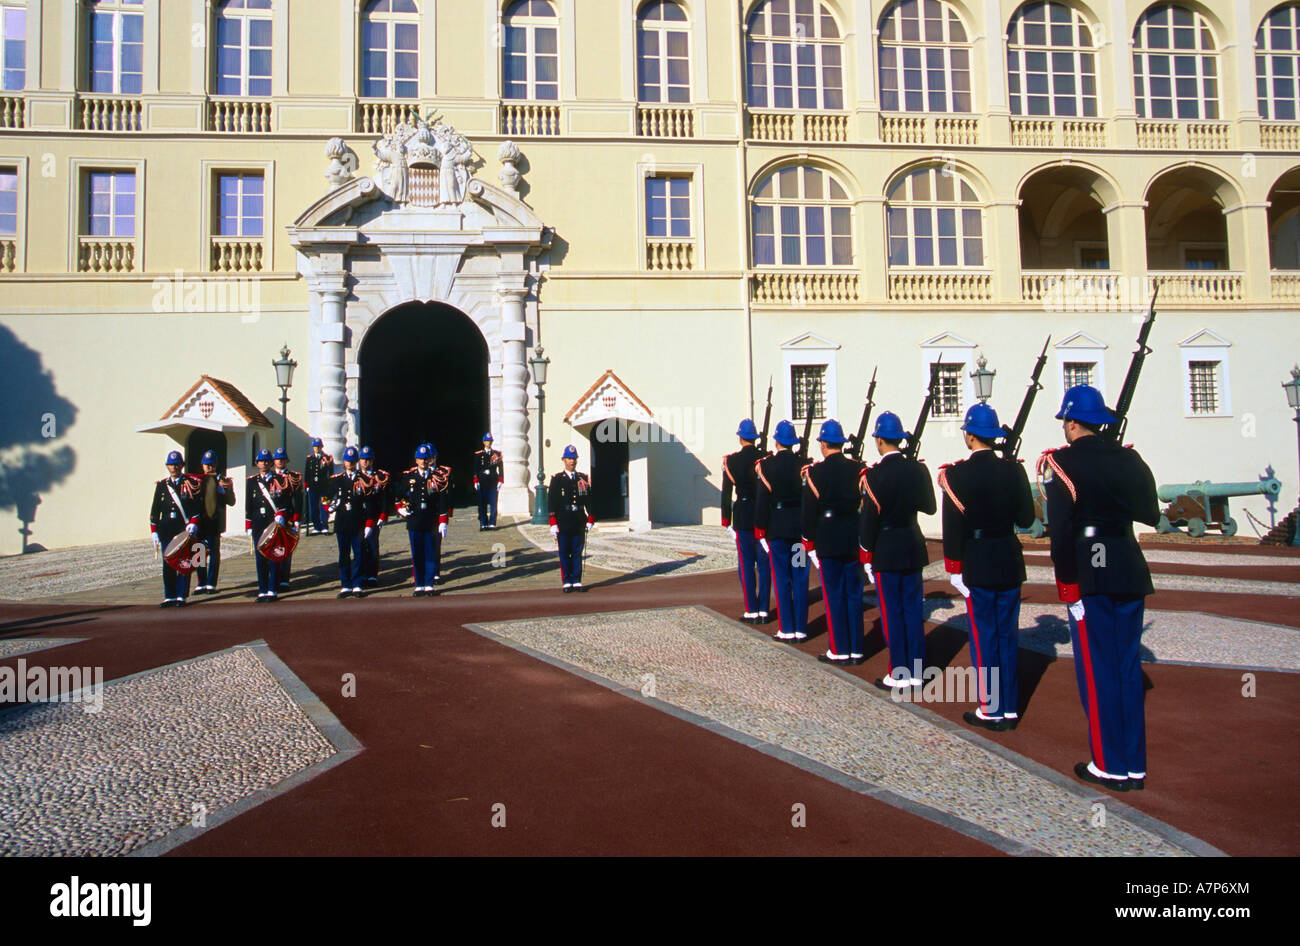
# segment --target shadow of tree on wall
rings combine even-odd
[[[52,374],[43,368],[40,354],[27,346],[7,327],[0,325],[0,511],[15,510],[23,525],[21,531],[23,552],[44,550],[28,542],[42,493],[63,480],[76,468],[76,453],[68,444],[58,442],[75,421],[78,408],[57,392]]]

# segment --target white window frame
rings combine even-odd
[[[749,230],[749,254],[753,268],[765,271],[800,269],[847,271],[856,269],[858,257],[855,228],[855,200],[839,176],[830,169],[812,163],[796,163],[767,169],[757,178],[749,199],[749,214],[746,222]],[[761,206],[773,208],[774,262],[758,264],[755,249],[757,232],[754,226],[754,209]],[[824,227],[822,236],[827,262],[815,264],[808,263],[807,208],[824,209]],[[834,263],[834,234],[833,213],[834,209],[847,209],[849,213],[850,260],[846,263]],[[779,174],[790,169],[799,171],[799,197],[779,197]],[[819,172],[825,181],[823,198],[810,198],[804,196],[807,169]],[[792,263],[782,262],[782,239],[787,236],[798,236],[801,260]],[[788,234],[783,231],[781,210],[788,207],[798,208],[798,232]],[[758,188],[770,178],[773,183],[774,197],[757,197]],[[830,180],[847,196],[843,198],[830,197]]]
[[[1212,331],[1203,330],[1180,343],[1182,367],[1181,377],[1184,417],[1199,419],[1228,418],[1233,417],[1230,377],[1230,353],[1231,343]],[[1193,412],[1191,397],[1191,365],[1192,361],[1215,361],[1219,362],[1218,383],[1218,410],[1212,413]]]
[[[813,0],[814,37],[804,37],[802,42],[793,34],[797,27],[795,5],[798,0],[789,0],[791,35],[780,36],[773,33],[751,33],[751,25],[760,15],[764,24],[771,24],[770,0],[763,0],[753,6],[743,28],[745,49],[744,56],[744,94],[746,107],[788,111],[819,111],[842,112],[849,109],[848,91],[849,87],[844,38],[845,32],[831,8],[819,0]],[[791,106],[775,105],[774,50],[780,46],[790,49]],[[765,91],[767,103],[760,105],[753,102],[751,92],[756,87],[752,82],[752,46],[762,46],[764,50],[764,77],[761,86]],[[816,105],[804,106],[799,103],[799,92],[804,87],[799,80],[799,68],[814,68]],[[828,67],[825,61],[825,51],[832,46],[838,50],[840,79],[839,88],[826,85],[825,72]],[[822,15],[828,15],[835,25],[837,37],[827,38],[822,36]],[[814,63],[799,63],[798,50],[805,47],[812,47]],[[837,107],[827,107],[826,100],[827,91],[838,92],[842,103]]]
[[[885,199],[884,242],[886,265],[892,271],[941,269],[946,270],[973,269],[982,271],[990,266],[987,238],[988,226],[986,207],[974,185],[958,171],[950,171],[945,167],[929,165],[911,168],[893,178],[886,190],[887,195],[901,178],[907,179],[906,189],[911,191],[911,178],[919,171],[929,172],[932,197],[924,200],[915,200],[908,195],[900,200]],[[939,239],[938,214],[943,209],[954,209],[957,261],[949,265],[939,262]],[[890,213],[892,209],[904,210],[908,251],[908,263],[896,264],[891,261],[891,241],[893,237],[889,228]],[[965,210],[977,210],[980,216],[980,239],[981,261],[978,265],[965,263],[965,231],[964,214]],[[927,211],[931,222],[930,242],[934,253],[934,262],[922,264],[916,262],[915,212],[919,210]],[[943,201],[936,199],[938,177],[946,174],[954,178],[954,201]],[[962,185],[967,186],[976,199],[971,201],[960,198]]]
[[[80,237],[90,236],[82,221],[88,224],[89,180],[88,173],[93,171],[134,172],[136,185],[134,273],[148,273],[145,260],[147,246],[145,238],[147,219],[145,213],[147,190],[146,161],[142,159],[132,160],[105,160],[100,157],[72,157],[69,161],[69,184],[70,190],[68,206],[68,260],[69,272],[78,273]]]
[[[142,95],[150,91],[148,79],[150,46],[146,5],[143,0],[108,0],[100,3],[85,3],[83,20],[86,30],[86,40],[83,53],[86,66],[86,87],[91,94],[108,95]],[[141,25],[141,69],[140,76],[141,88],[139,92],[122,92],[123,21],[126,16],[138,17]],[[93,62],[94,42],[94,21],[97,14],[112,16],[112,88],[108,90],[95,90]]]
[[[974,382],[970,375],[974,369],[976,344],[952,333],[946,333],[922,344],[921,377],[918,390],[922,395],[928,390],[933,364],[960,364],[961,394],[958,413],[951,415],[939,415],[932,409],[930,419],[937,422],[961,422],[967,409],[976,402]],[[904,424],[909,422],[903,417]]]
[[[421,60],[423,55],[422,16],[418,2],[415,2],[416,12],[383,12],[368,14],[366,8],[366,0],[364,0],[358,12],[358,62],[357,90],[358,97],[366,101],[417,101],[420,96],[424,66]],[[377,96],[364,94],[367,83],[378,78],[366,75],[366,29],[364,25],[369,22],[385,24],[385,63],[384,94]],[[415,95],[396,95],[396,56],[398,51],[395,46],[396,25],[414,25],[416,35],[416,46],[415,50],[416,72],[414,77],[400,79],[404,83],[414,83],[416,87]]]
[[[923,14],[920,21],[922,37],[915,40],[904,40],[901,34],[900,0],[894,0],[882,18],[877,46],[879,89],[882,111],[916,114],[924,113],[969,115],[975,111],[974,69],[973,64],[974,51],[969,28],[955,8],[942,0],[938,0],[944,11],[943,24],[944,40],[932,41],[923,38],[925,19]],[[919,70],[921,81],[922,109],[907,108],[906,97],[910,90],[906,84],[906,76],[909,71],[904,65],[904,50],[920,49],[922,62]],[[930,108],[930,68],[927,63],[929,50],[940,50],[943,58],[945,108],[937,110]],[[970,108],[954,109],[953,53],[957,51],[964,51],[966,55],[967,88],[964,93],[970,101]],[[884,63],[884,52],[887,48],[894,51],[895,65],[888,71],[893,73],[898,97],[898,109],[886,109],[883,102],[886,70]],[[884,25],[892,18],[895,24],[895,38],[884,40]],[[962,31],[966,38],[960,42],[950,38],[954,22]],[[918,0],[918,9],[924,13],[924,0]]]
[[[1260,117],[1267,121],[1300,121],[1300,5],[1283,3],[1266,14],[1257,30],[1254,44],[1257,82],[1256,95]],[[1292,95],[1286,99],[1278,99],[1274,92],[1274,65],[1277,60],[1290,60]],[[1275,14],[1286,14],[1290,22],[1280,27],[1290,29],[1292,45],[1290,50],[1272,50],[1271,33],[1276,27],[1270,23]],[[1293,113],[1291,119],[1277,118],[1277,101],[1285,101],[1290,105]],[[1261,98],[1258,93],[1258,82],[1264,82],[1265,92]]]
[[[694,50],[692,23],[686,8],[675,0],[666,0],[681,10],[686,19],[682,21],[655,20],[646,22],[641,19],[641,8],[637,9],[635,54],[636,64],[635,86],[638,103],[658,107],[685,107],[693,102]],[[686,60],[687,72],[685,101],[675,102],[669,100],[668,95],[671,88],[668,81],[668,65],[670,58],[668,54],[667,37],[668,33],[685,33],[687,48]],[[644,58],[641,49],[641,37],[644,31],[658,34],[659,53],[654,57],[658,63],[661,77],[657,87],[661,98],[657,101],[641,98],[641,64]]]
[[[23,37],[24,67],[22,73],[22,85],[15,89],[4,88],[3,72],[7,70],[0,63],[0,91],[12,93],[24,91],[28,84],[28,75],[32,62],[31,25],[25,4],[13,2],[0,3],[0,57],[4,56],[4,47],[6,43],[19,41],[9,37],[5,32],[5,25],[8,18],[6,14],[11,11],[21,13],[23,18]]]
[[[1062,403],[1066,391],[1065,362],[1093,363],[1094,367],[1092,386],[1106,395],[1105,356],[1107,345],[1094,337],[1082,332],[1078,332],[1057,343],[1054,347],[1057,369],[1058,390],[1057,403]]]
[[[561,15],[556,9],[556,0],[546,0],[554,16],[547,17],[528,14],[513,16],[506,15],[516,0],[510,0],[502,14],[501,54],[498,60],[500,97],[504,101],[517,102],[557,103],[561,100],[564,81],[563,73],[563,43]],[[536,36],[538,30],[551,30],[555,37],[556,78],[553,83],[548,81],[546,85],[555,85],[556,93],[553,98],[537,98],[537,51]],[[525,35],[525,97],[508,96],[505,63],[509,54],[508,31],[512,28],[522,29]]]
[[[12,239],[15,243],[14,275],[26,272],[27,190],[28,166],[28,156],[0,154],[0,168],[8,170],[12,169],[16,176],[16,207],[15,232],[11,237],[7,235],[0,238]]]
[[[198,259],[202,261],[202,269],[207,270],[211,252],[211,240],[218,236],[219,222],[217,212],[219,197],[219,177],[223,174],[261,174],[263,179],[263,236],[242,238],[252,242],[260,239],[263,244],[263,274],[273,270],[276,241],[273,237],[275,182],[275,162],[238,162],[203,160],[200,166],[201,179],[205,182],[206,191],[202,206],[198,245]]]
[[[794,393],[791,381],[793,366],[825,366],[825,390],[823,394],[823,402],[830,417],[837,417],[838,393],[837,363],[840,344],[810,332],[806,332],[782,345],[782,376],[784,413],[782,418],[794,420]]]
[[[648,161],[635,164],[634,211],[638,224],[635,250],[643,270],[646,265],[645,243],[650,239],[694,244],[693,253],[697,270],[706,270],[703,206],[704,200],[703,164],[664,163]],[[661,238],[649,236],[646,214],[645,179],[656,176],[688,178],[690,182],[691,237],[687,238]]]
[[[1133,33],[1132,44],[1134,83],[1134,101],[1139,118],[1160,121],[1222,121],[1223,73],[1219,60],[1220,45],[1207,18],[1197,10],[1177,3],[1165,3],[1147,9],[1139,19]],[[1167,26],[1152,26],[1151,21],[1155,12],[1183,8],[1192,15],[1196,46],[1191,49],[1176,49],[1171,45],[1167,47],[1151,47],[1147,45],[1150,28],[1173,30],[1172,16]],[[1179,115],[1179,102],[1192,100],[1179,97],[1177,90],[1178,77],[1174,74],[1175,58],[1190,57],[1196,60],[1196,115],[1186,116]],[[1154,116],[1151,106],[1151,61],[1168,58],[1171,116]],[[1207,100],[1204,93],[1205,82],[1208,77],[1207,62],[1213,64],[1216,97]],[[1206,49],[1200,45],[1206,32],[1211,36],[1212,48]],[[1142,93],[1138,93],[1137,85],[1142,82]],[[1212,108],[1214,115],[1207,114]]]
[[[214,8],[213,47],[213,95],[236,95],[243,97],[250,97],[249,85],[252,78],[250,74],[250,50],[264,48],[251,46],[251,20],[267,21],[270,28],[270,46],[266,47],[270,58],[270,73],[265,77],[257,76],[258,80],[265,78],[271,88],[264,96],[269,97],[274,94],[276,83],[276,34],[273,1],[266,9],[248,8],[228,9],[224,2]],[[237,93],[218,92],[221,77],[220,72],[220,23],[223,19],[240,23],[240,62],[238,79],[240,88]]]
[[[1018,8],[1008,24],[1005,40],[1009,106],[1013,116],[1032,118],[1062,117],[1071,118],[1095,118],[1103,112],[1097,75],[1099,48],[1094,37],[1097,29],[1085,19],[1080,11],[1070,5],[1054,0],[1048,6],[1045,24],[1047,43],[1030,45],[1023,41],[1024,5]],[[1047,57],[1048,99],[1049,109],[1045,115],[1028,112],[1028,78],[1032,73],[1027,69],[1026,55],[1030,53],[1041,53]],[[1052,58],[1059,54],[1070,54],[1072,61],[1072,75],[1075,85],[1074,93],[1075,111],[1073,115],[1057,114],[1057,76],[1065,75],[1052,67]],[[1050,7],[1064,7],[1071,13],[1071,44],[1067,46],[1054,45],[1051,41],[1052,24]],[[1090,96],[1084,92],[1085,79],[1091,77],[1093,91]],[[1084,69],[1084,56],[1092,56],[1092,70]],[[1012,76],[1018,79],[1019,92],[1010,91]],[[1083,43],[1082,30],[1087,30],[1090,43]],[[1011,69],[1011,58],[1014,54],[1017,62],[1016,69]],[[1090,112],[1087,107],[1090,101],[1093,106]],[[1042,93],[1032,93],[1037,98]]]

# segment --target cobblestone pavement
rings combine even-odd
[[[192,823],[198,813],[213,816],[329,758],[337,751],[249,646],[236,649],[105,684],[101,712],[87,712],[83,703],[28,703],[0,714],[0,856],[116,855],[129,853]]]
[[[1158,590],[1211,592],[1239,594],[1277,595],[1291,597],[1300,597],[1300,582],[1266,581],[1160,573],[1152,573],[1153,586]],[[1055,574],[1051,567],[1027,564],[1026,571],[1028,581],[1032,583],[1055,584]],[[927,571],[926,577],[941,578],[942,562],[938,562],[940,573],[932,575]]]
[[[0,558],[0,599],[29,600],[105,588],[157,579],[161,598],[161,562],[155,558],[151,541],[146,536],[140,540],[78,547]],[[223,543],[222,564],[242,556],[248,558],[247,542],[230,539]]]
[[[846,776],[848,784],[890,802],[925,806],[929,817],[968,832],[991,832],[1010,852],[1061,855],[1182,855],[1213,850],[1106,797],[1104,825],[1096,824],[1096,794],[1002,749],[991,751],[983,740],[916,708],[903,706],[800,653],[700,608],[672,608],[471,625],[477,630],[595,676],[633,696],[644,695]],[[880,853],[906,853],[905,839],[881,839]]]
[[[643,532],[603,532],[599,528],[588,535],[586,546],[586,562],[588,566],[640,576],[676,575],[729,570],[736,568],[736,547],[725,531],[717,526],[670,526]],[[518,530],[534,545],[549,552],[555,549],[555,541],[547,526],[526,524]]]
[[[78,642],[82,638],[40,638],[38,639],[0,639],[0,658],[14,657],[35,652]]]
[[[1143,548],[1142,553],[1148,563],[1183,565],[1201,565],[1227,568],[1253,566],[1292,568],[1297,569],[1297,577],[1300,577],[1300,557],[1257,555],[1188,550],[1187,551]],[[1050,554],[1047,550],[1025,548],[1026,561],[1050,562]]]

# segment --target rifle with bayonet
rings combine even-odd
[[[815,382],[809,394],[804,430],[800,442],[800,449],[799,454],[801,461],[806,463],[809,457],[811,432],[814,411],[820,392],[820,382]]]
[[[1116,423],[1109,425],[1101,431],[1101,438],[1113,443],[1121,443],[1127,426],[1127,420],[1138,381],[1146,356],[1153,351],[1147,343],[1155,315],[1155,305],[1160,283],[1156,283],[1149,307],[1138,335],[1137,347],[1134,353],[1119,396],[1112,412],[1117,419]]]
[[[769,386],[767,392],[767,398],[765,411],[759,440],[757,446],[761,453],[766,455],[768,451],[767,445],[770,425],[772,402],[772,395],[773,389],[771,376],[769,376]]]
[[[937,396],[937,391],[940,375],[940,365],[942,361],[942,352],[939,357],[930,367],[931,374],[929,387],[917,421],[905,447],[901,449],[901,453],[907,458],[915,460],[918,456],[921,437]]]
[[[877,382],[876,378],[878,367],[873,369],[873,374],[869,384],[865,403],[856,434],[850,442],[850,447],[844,452],[852,459],[861,461],[863,452],[863,447],[874,405],[874,394]]]
[[[1036,395],[1043,387],[1039,380],[1047,360],[1046,353],[1052,337],[1049,335],[1032,371],[1030,381],[1014,423],[1011,427],[1003,425],[1005,436],[1004,443],[995,449],[1007,460],[1017,460],[1022,438]]]

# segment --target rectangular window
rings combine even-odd
[[[92,92],[111,94],[139,94],[142,90],[143,68],[143,15],[138,13],[92,11],[91,23],[90,71]]]
[[[271,20],[265,19],[222,17],[217,24],[217,95],[239,95],[266,96],[271,94]]]
[[[87,175],[87,196],[86,235],[93,236],[127,238],[135,236],[136,179],[134,171],[89,171]]]
[[[806,420],[810,415],[814,418],[825,417],[827,365],[795,365],[791,366],[792,420]]]
[[[645,197],[646,235],[650,237],[674,237],[686,239],[691,237],[690,179],[686,177],[648,177],[645,181]]]
[[[1226,248],[1213,246],[1203,247],[1188,247],[1184,249],[1185,270],[1222,270],[1227,268],[1227,259]]]
[[[19,7],[6,6],[0,9],[0,35],[2,35],[3,79],[0,88],[6,91],[19,91],[25,89],[26,9]]]
[[[1093,376],[1095,369],[1095,362],[1064,362],[1063,367],[1063,382],[1066,390],[1079,385],[1088,385],[1093,386]]]
[[[932,376],[937,375],[936,397],[932,407],[932,415],[935,419],[948,418],[960,418],[962,414],[962,371],[965,365],[961,363],[936,363],[931,366]]]
[[[1220,408],[1219,385],[1219,361],[1190,361],[1188,365],[1189,375],[1191,413],[1196,414],[1217,414]]]
[[[218,214],[218,236],[261,238],[264,233],[263,209],[264,205],[264,182],[262,173],[223,173],[218,175]]]
[[[13,237],[17,236],[18,182],[18,177],[16,168],[0,168],[0,237]]]

